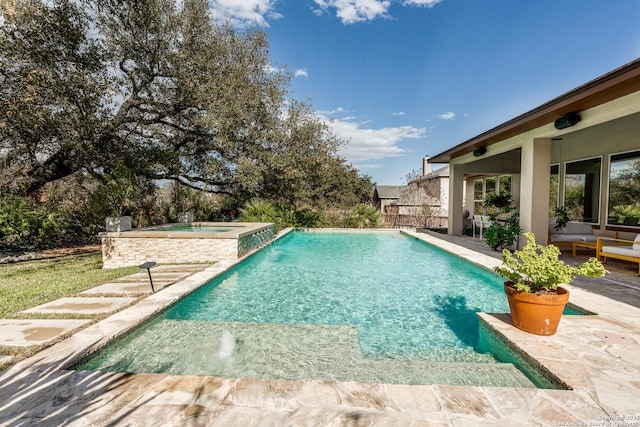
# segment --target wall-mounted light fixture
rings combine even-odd
[[[580,122],[581,118],[577,113],[569,113],[555,120],[555,128],[559,130],[567,128],[572,126]]]
[[[486,147],[482,146],[484,147],[480,147],[473,151],[473,155],[476,157],[482,156],[482,155],[486,153],[487,150]]]

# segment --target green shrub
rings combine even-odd
[[[527,244],[523,249],[512,253],[507,250],[503,250],[502,255],[503,266],[493,268],[500,276],[514,283],[513,287],[519,291],[531,293],[547,293],[558,288],[558,284],[570,284],[576,276],[595,277],[604,276],[606,272],[602,263],[595,258],[591,258],[586,262],[576,267],[568,265],[559,259],[560,251],[556,245],[543,246],[535,243],[535,237],[532,232],[525,233]]]
[[[240,215],[238,219],[243,222],[265,222],[276,223],[278,218],[278,213],[274,205],[266,201],[260,200],[252,200],[246,204],[243,208],[240,209]]]
[[[326,227],[329,225],[327,220],[325,216],[322,212],[313,210],[308,208],[303,208],[294,212],[291,219],[290,226],[294,227],[305,228],[319,228]]]
[[[522,230],[519,223],[519,213],[515,213],[507,217],[504,224],[494,221],[488,229],[484,233],[484,239],[488,246],[495,250],[502,250],[514,244]]]
[[[4,194],[0,201],[0,245],[6,248],[14,250],[31,250],[52,247],[58,242],[60,230],[62,226],[59,214],[50,210],[44,205],[30,199]]]
[[[381,216],[380,212],[372,205],[359,204],[352,208],[347,215],[346,222],[346,226],[350,228],[375,228],[380,226]]]
[[[624,224],[632,225],[636,225],[640,217],[640,208],[634,205],[619,205],[613,207],[610,209],[609,216],[616,219],[617,223]]]

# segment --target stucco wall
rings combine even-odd
[[[557,163],[583,159],[600,155],[604,155],[603,160],[608,167],[608,154],[640,149],[640,114],[635,114],[618,119],[561,136],[563,140],[552,141],[551,152],[551,163]]]
[[[561,140],[552,141],[551,152],[551,164],[560,164],[559,189],[559,198],[563,201],[564,193],[564,181],[565,163],[578,160],[582,160],[601,156],[601,193],[599,213],[599,221],[601,228],[605,227],[607,214],[609,166],[609,156],[612,154],[636,150],[640,150],[640,114],[635,114],[564,135]]]

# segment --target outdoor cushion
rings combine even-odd
[[[555,230],[556,223],[549,223],[550,241],[552,243],[568,243],[576,241],[579,242],[590,242],[594,243],[597,242],[597,236],[593,234],[593,230],[590,223],[574,222],[568,222],[566,225],[558,230]]]
[[[640,250],[640,234],[639,234],[635,237],[632,247],[635,250]]]
[[[634,243],[634,247],[628,246],[604,246],[600,249],[603,256],[607,256],[607,254],[614,254],[626,256],[631,257],[635,257],[640,258],[640,245]],[[635,246],[639,246],[639,249],[634,249]]]
[[[557,230],[555,228],[557,225],[558,224],[554,222],[550,222],[548,226],[549,232],[549,233],[554,234],[560,234],[564,232],[563,228],[561,228]]]
[[[553,233],[551,239],[552,242],[575,242],[573,241],[582,242],[593,242],[593,243],[597,242],[597,236],[592,234],[591,235],[577,234],[557,234]]]
[[[563,229],[563,234],[582,235],[593,235],[593,230],[591,224],[587,223],[579,222],[568,222]]]

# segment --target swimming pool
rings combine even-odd
[[[461,385],[534,387],[533,383],[511,364],[498,363],[491,355],[478,351],[479,330],[476,312],[505,312],[509,309],[502,290],[502,278],[434,247],[396,232],[309,232],[295,231],[277,241],[190,295],[150,322],[109,346],[78,368],[133,372],[163,372],[173,374],[239,377],[251,376],[294,380],[314,378],[411,384],[443,383]]]

